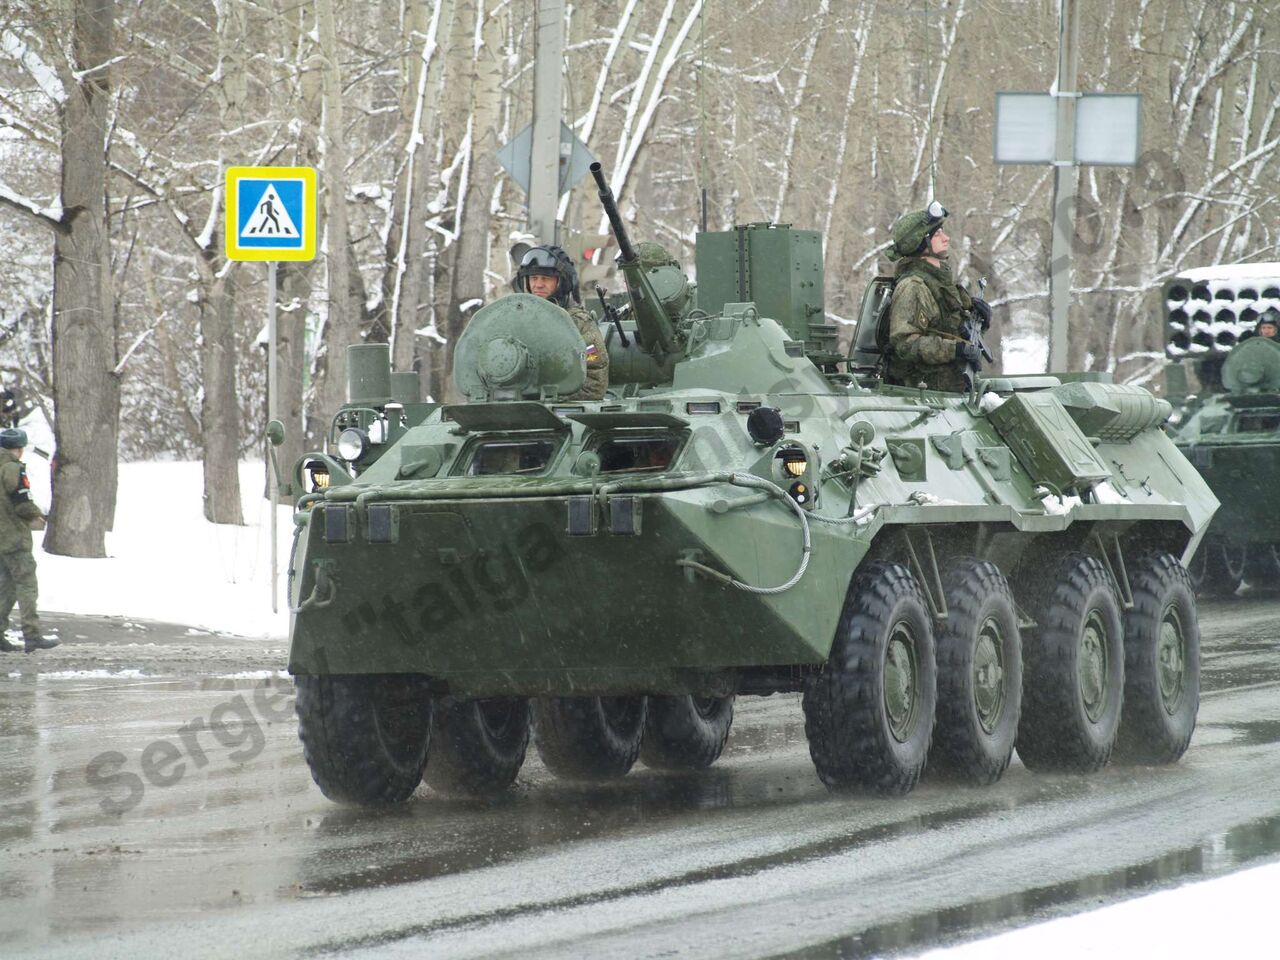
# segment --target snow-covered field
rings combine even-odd
[[[284,584],[292,529],[291,508],[281,506],[278,515],[279,557],[278,613],[271,610],[270,504],[264,497],[264,466],[260,463],[243,463],[240,470],[245,526],[209,524],[202,516],[202,467],[196,462],[120,463],[115,529],[107,536],[107,559],[80,559],[46,554],[38,547],[43,534],[35,534],[41,610],[97,615],[113,615],[177,623],[249,637],[285,637],[288,625]],[[49,502],[49,463],[32,452],[34,445],[50,450],[53,442],[41,424],[23,424],[31,439],[25,457],[35,498],[47,509]]]

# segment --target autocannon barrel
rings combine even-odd
[[[593,162],[589,168],[598,188],[598,195],[605,213],[611,225],[614,235],[618,242],[622,263],[635,262],[636,255],[624,226],[612,191],[606,181],[599,162]]]

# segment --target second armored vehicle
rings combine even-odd
[[[1262,264],[1201,268],[1171,279],[1164,285],[1166,353],[1172,363],[1165,369],[1168,394],[1177,406],[1170,428],[1176,444],[1203,476],[1222,503],[1198,551],[1189,563],[1198,590],[1209,596],[1230,596],[1246,581],[1254,591],[1280,588],[1280,521],[1267,493],[1280,487],[1280,339],[1280,263]],[[1187,372],[1193,371],[1200,384],[1189,390]]]

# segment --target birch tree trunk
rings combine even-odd
[[[314,402],[318,413],[317,434],[327,426],[328,419],[345,400],[348,346],[361,342],[359,322],[363,305],[353,294],[349,231],[346,203],[347,181],[347,154],[343,130],[343,108],[340,51],[333,0],[317,0],[317,22],[321,56],[324,149],[322,178],[324,190],[328,311],[322,338],[323,349],[317,357]]]
[[[397,140],[403,147],[403,161],[397,177],[393,217],[387,239],[387,271],[384,284],[382,320],[391,349],[392,366],[397,370],[411,370],[415,361],[415,331],[431,319],[420,311],[429,294],[426,258],[427,242],[426,218],[431,168],[431,145],[436,141],[436,106],[440,101],[442,68],[439,41],[452,19],[452,0],[437,0],[427,18],[425,5],[413,4],[413,36],[421,38],[418,56],[412,62]]]
[[[278,267],[277,316],[277,383],[279,394],[276,413],[286,427],[284,443],[276,451],[281,465],[293,465],[306,448],[306,420],[305,387],[308,361],[306,335],[311,314],[318,271],[316,261],[282,262]],[[318,21],[319,9],[311,3],[301,3],[288,11],[281,39],[281,62],[291,64],[292,110],[301,121],[293,161],[300,166],[319,167],[322,157],[318,142],[324,111],[319,73],[323,65],[322,54],[312,35]],[[290,498],[282,496],[281,502],[290,502]],[[267,361],[265,355],[254,361]]]
[[[203,509],[205,518],[213,523],[243,524],[239,475],[240,419],[236,389],[237,347],[235,333],[236,305],[229,288],[229,266],[224,260],[220,230],[202,253],[201,275],[205,284],[200,302],[201,434],[203,457]],[[243,6],[234,2],[218,4],[219,108],[223,130],[243,122],[246,93],[243,61],[245,26]],[[211,214],[211,221],[219,219],[216,208]],[[215,208],[223,201],[215,198]]]
[[[56,460],[52,477],[53,509],[43,546],[50,553],[81,557],[105,557],[105,533],[112,528],[117,481],[117,446],[120,400],[117,374],[117,326],[110,284],[110,255],[107,216],[107,139],[110,99],[108,63],[114,50],[114,0],[77,0],[73,7],[71,31],[72,63],[61,73],[66,96],[61,117],[61,167],[62,227],[55,233],[52,346]]]

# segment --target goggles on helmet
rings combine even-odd
[[[534,269],[545,269],[553,271],[558,271],[558,263],[556,257],[545,248],[536,247],[529,250],[522,258],[520,266],[521,270]]]
[[[948,216],[948,212],[944,206],[937,200],[933,200],[929,204],[925,211],[928,222],[932,224],[939,222]]]

